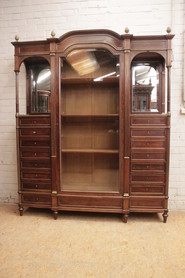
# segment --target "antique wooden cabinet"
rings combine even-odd
[[[70,32],[58,38],[53,37],[43,41],[13,42],[15,49],[16,103],[17,148],[19,208],[21,216],[25,207],[50,208],[54,213],[54,218],[57,218],[58,211],[77,211],[121,213],[125,223],[130,212],[150,212],[163,213],[164,222],[166,222],[168,213],[168,188],[170,133],[170,79],[171,57],[171,42],[173,35],[169,34],[157,36],[134,36],[125,32],[124,36],[108,30],[88,30]]]

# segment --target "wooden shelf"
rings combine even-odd
[[[73,114],[61,114],[62,117],[85,117],[96,118],[100,118],[115,117],[119,117],[119,114],[103,114],[91,115],[87,115]]]
[[[113,149],[106,149],[108,150],[104,149],[62,149],[62,153],[88,153],[86,154],[90,153],[107,154],[119,154],[119,150]]]
[[[99,81],[93,81],[96,80],[96,76],[95,78],[66,78],[68,77],[61,78],[62,84],[62,85],[66,84],[64,85],[81,84],[95,84],[93,85],[107,84],[114,83],[112,84],[119,83],[119,78],[115,76],[111,77],[108,77],[103,79]]]
[[[82,122],[99,121],[110,121],[114,120],[114,121],[119,119],[119,114],[114,114],[98,115],[81,115],[73,114],[75,115],[71,114],[61,114],[61,118],[66,121],[66,120],[76,122]]]
[[[98,184],[94,183],[81,183],[77,182],[75,183],[67,184],[63,184],[63,185],[62,189],[66,191],[74,191],[81,192],[79,191],[86,192],[119,192],[119,184],[117,183],[106,184],[102,183]]]

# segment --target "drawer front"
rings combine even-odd
[[[131,132],[131,136],[165,136],[166,134],[166,130],[164,129],[132,129]]]
[[[46,182],[45,183],[39,182],[41,181],[37,182],[27,182],[23,181],[21,184],[21,188],[24,190],[50,190],[51,188],[51,184]]]
[[[139,141],[132,141],[131,144],[132,147],[148,147],[152,148],[150,147],[155,148],[164,148],[166,145],[166,141],[162,140],[161,141],[157,140],[153,140],[141,141],[137,140]]]
[[[146,176],[146,172],[142,173],[144,174],[131,174],[131,182],[158,182],[162,183],[160,182],[164,183],[165,181],[165,174],[160,174],[156,173],[156,175],[148,175],[148,172]]]
[[[51,198],[50,196],[40,195],[30,195],[22,194],[22,202],[25,203],[31,203],[29,204],[33,203],[32,204],[36,203],[41,204],[51,204]]]
[[[50,140],[29,140],[21,139],[20,142],[20,147],[50,147]]]
[[[140,197],[131,197],[130,200],[130,208],[132,209],[137,208],[135,209],[139,208],[144,210],[145,209],[160,209],[164,208],[164,199],[162,198],[154,198],[148,197],[144,198]]]
[[[132,153],[131,158],[134,159],[165,159],[165,153]]]
[[[136,185],[131,185],[131,194],[139,195],[142,194],[147,194],[145,195],[150,194],[150,195],[152,194],[163,195],[164,193],[164,186],[160,185],[162,186],[156,185],[157,186],[151,185],[146,186]]]
[[[136,162],[137,163],[132,162],[131,169],[134,170],[156,170],[165,171],[165,163],[161,164],[157,163],[159,164],[150,163],[152,164],[143,164]]]
[[[132,116],[131,121],[131,125],[166,125],[167,123],[167,118],[158,117],[154,118],[141,117],[133,118]]]
[[[42,168],[40,169],[44,168],[49,169],[51,168],[50,161],[51,160],[43,161],[28,161],[22,160],[21,163],[21,167],[22,169],[31,168],[37,169],[38,168]]]
[[[50,128],[21,128],[20,131],[20,136],[26,136],[24,135],[34,136],[38,136],[42,135],[46,136],[50,136]]]
[[[47,157],[46,158],[50,157],[50,149],[46,149],[48,150],[33,150],[35,151],[31,150],[32,151],[21,150],[21,158],[30,158],[28,157],[32,158],[34,157],[37,158],[35,157],[39,158],[43,158]]]
[[[78,207],[97,208],[111,208],[115,209],[122,208],[122,198],[120,197],[101,197],[81,196],[69,195],[65,195],[67,196],[63,196],[59,197],[58,201],[60,206],[68,206],[73,207],[77,206]]]
[[[19,124],[20,126],[25,125],[48,125],[46,126],[50,125],[50,117],[43,117],[31,116],[29,117],[23,117],[19,118]]]
[[[51,174],[50,172],[46,173],[42,173],[36,172],[38,173],[33,173],[22,171],[21,172],[21,178],[24,179],[42,179],[46,180],[44,179],[50,180],[51,178]]]

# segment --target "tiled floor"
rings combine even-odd
[[[185,212],[170,212],[167,224],[162,223],[162,216],[154,214],[134,214],[130,216],[127,224],[122,223],[121,215],[78,213],[60,213],[57,221],[53,220],[53,216],[51,212],[47,210],[30,209],[26,211],[23,217],[20,217],[17,210],[17,206],[11,205],[0,205],[0,278],[29,278],[54,278],[66,278],[70,277],[75,278],[95,277],[100,278],[165,278],[181,278],[185,277]]]

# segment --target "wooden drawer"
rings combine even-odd
[[[130,200],[130,208],[133,209],[137,209],[137,208],[145,210],[146,209],[160,209],[164,208],[164,198],[160,198],[151,197],[147,196],[146,198],[144,197],[131,197]]]
[[[31,172],[27,170],[28,171],[24,170],[26,171],[21,171],[21,178],[24,179],[40,179],[49,180],[51,179],[51,175],[50,171],[46,172]]]
[[[131,147],[142,147],[157,148],[164,148],[166,145],[166,141],[164,140],[132,140],[131,145]]]
[[[131,182],[151,182],[164,183],[165,181],[165,174],[161,173],[161,174],[153,172],[151,174],[147,173],[145,172],[147,171],[142,171],[144,172],[136,173],[132,173],[131,176]]]
[[[167,123],[167,118],[165,117],[158,117],[154,118],[156,117],[149,118],[148,116],[148,119],[146,115],[145,117],[139,117],[135,118],[131,117],[131,125],[166,125]]]
[[[24,135],[35,136],[42,136],[42,135],[46,136],[50,136],[50,128],[21,128],[20,131],[20,136],[26,136]]]
[[[145,136],[165,136],[166,134],[166,130],[164,129],[137,129],[133,128],[135,129],[131,129],[131,136],[142,136],[140,137]]]
[[[154,153],[156,152],[150,153],[145,153],[139,152],[141,153],[132,153],[131,156],[132,159],[163,159],[164,161],[165,157],[165,153]]]
[[[132,162],[131,166],[131,170],[149,170],[147,171],[153,170],[157,170],[164,171],[165,169],[165,163],[159,163],[157,160],[157,163],[152,163],[148,164],[147,165],[145,161],[144,164],[137,162]]]
[[[23,181],[21,184],[22,191],[23,190],[50,190],[51,188],[51,184],[47,182],[42,182],[38,181],[34,182],[29,182]]]
[[[19,118],[19,124],[20,126],[27,125],[48,125],[46,126],[50,125],[50,117],[45,117],[31,116],[25,117],[27,116]]]
[[[141,185],[131,185],[130,193],[134,195],[140,195],[145,194],[145,195],[149,194],[152,195],[150,194],[159,195],[163,195],[164,193],[164,186],[160,185],[149,185],[145,186]]]
[[[120,197],[109,197],[103,196],[105,197],[99,196],[87,196],[65,195],[60,197],[59,196],[58,202],[60,206],[66,206],[73,207],[77,206],[78,207],[97,208],[110,208],[115,209],[122,208],[122,198]]]
[[[30,158],[28,157],[32,158],[34,157],[37,158],[43,158],[50,157],[50,149],[41,150],[39,149],[34,150],[36,149],[32,150],[21,150],[20,154],[21,156],[21,158]]]
[[[39,168],[43,169],[42,168],[50,169],[51,167],[50,160],[42,161],[30,161],[22,160],[21,163],[21,169],[30,168],[35,168],[35,169]]]
[[[35,195],[37,194],[30,195],[22,194],[22,202],[25,203],[32,204],[36,203],[41,204],[51,204],[51,197],[46,195]]]
[[[50,140],[30,140],[30,138],[27,139],[29,140],[25,139],[21,139],[20,142],[20,147],[30,147],[34,146],[35,147],[50,147]]]

